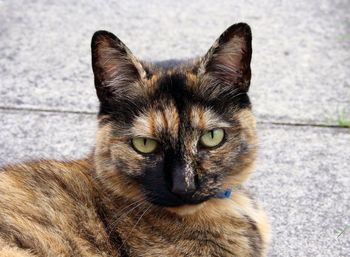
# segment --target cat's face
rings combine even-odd
[[[256,147],[255,136],[255,120],[251,113],[249,100],[247,93],[250,84],[251,34],[249,26],[245,24],[236,24],[227,29],[214,44],[203,58],[178,65],[166,65],[148,64],[138,61],[120,40],[108,32],[96,32],[92,40],[92,58],[96,89],[101,104],[99,118],[99,128],[95,153],[95,162],[98,175],[108,192],[120,194],[127,198],[141,198],[158,205],[167,207],[201,203],[215,197],[218,193],[243,182],[249,174],[255,158]]]

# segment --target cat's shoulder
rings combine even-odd
[[[93,182],[91,167],[89,160],[75,161],[51,161],[45,160],[11,165],[0,169],[0,256],[35,256],[30,253],[40,253],[40,256],[115,256],[115,252],[110,245],[101,219],[96,209],[97,197],[97,191]],[[101,254],[96,254],[97,249],[101,250]]]
[[[58,199],[62,200],[64,199],[73,198],[77,201],[88,201],[93,191],[93,185],[91,175],[91,165],[89,160],[67,161],[45,160],[39,160],[10,165],[0,168],[0,202],[16,202],[22,200],[28,202],[36,202],[45,201],[46,198],[51,200]]]

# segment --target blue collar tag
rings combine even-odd
[[[232,189],[230,188],[228,189],[227,189],[224,191],[218,192],[215,197],[221,199],[223,199],[230,198],[232,193]]]

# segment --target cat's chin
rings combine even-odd
[[[195,204],[187,204],[174,207],[165,207],[165,209],[180,216],[185,216],[192,215],[196,213],[202,209],[205,205],[206,202],[201,202],[203,203]]]
[[[231,198],[224,199],[210,198],[210,199],[201,203],[197,204],[187,204],[179,206],[173,207],[163,207],[168,211],[182,217],[185,217],[203,220],[205,221],[213,218],[215,219],[223,213],[227,213],[233,211],[232,204],[233,199]],[[239,203],[237,202],[234,204],[239,205]]]

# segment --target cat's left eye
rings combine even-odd
[[[140,152],[143,153],[147,154],[148,153],[152,153],[156,151],[158,144],[159,143],[155,140],[150,138],[141,137],[137,137],[132,139],[132,144],[135,149]]]
[[[201,145],[208,148],[212,148],[218,146],[224,139],[224,130],[220,128],[216,128],[218,129],[213,129],[208,131],[205,133],[200,137],[200,141]]]

